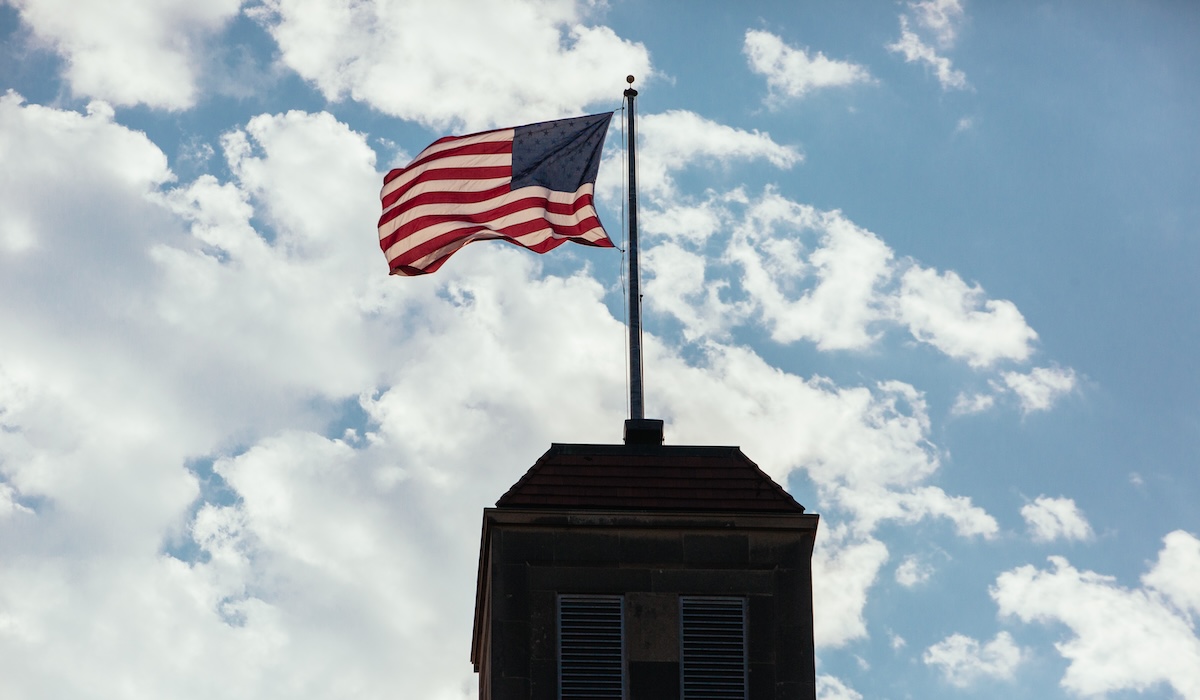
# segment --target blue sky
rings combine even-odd
[[[390,278],[375,235],[381,175],[441,136],[619,108],[626,73],[638,75],[647,416],[665,418],[668,443],[738,445],[822,520],[814,564],[820,698],[1200,698],[1200,375],[1194,368],[1200,317],[1200,43],[1200,9],[1189,3],[1043,2],[794,3],[320,0],[107,2],[8,0],[0,5],[0,644],[0,695],[47,698],[473,698],[475,683],[468,659],[480,514],[554,442],[619,442],[626,407],[620,252],[565,246],[544,257],[492,242],[468,246],[431,277]],[[601,220],[621,239],[621,156],[615,119],[598,184]]]

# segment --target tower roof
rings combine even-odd
[[[642,511],[715,511],[803,513],[804,508],[736,447],[561,444],[555,443],[496,503],[497,508],[633,510]]]

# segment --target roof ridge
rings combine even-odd
[[[640,510],[713,510],[763,512],[804,512],[804,507],[736,446],[603,445],[552,443],[550,447],[496,503],[497,507],[524,507],[583,509],[604,507]]]

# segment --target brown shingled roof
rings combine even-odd
[[[580,509],[769,512],[803,513],[805,508],[762,471],[736,447],[555,444],[496,503],[498,508],[557,508]]]

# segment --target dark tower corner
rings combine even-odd
[[[812,615],[811,557],[818,521],[736,447],[664,446],[661,420],[627,420],[625,445],[554,444],[483,516],[471,661],[479,676],[480,700],[553,700],[579,698],[629,700],[709,699],[714,700],[815,700],[815,680]]]

